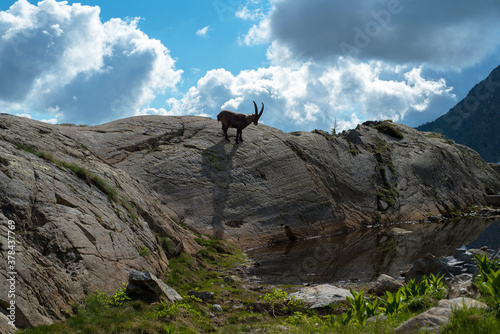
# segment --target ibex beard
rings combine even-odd
[[[262,107],[260,113],[254,100],[255,113],[250,115],[242,114],[226,110],[221,111],[217,116],[217,120],[222,123],[222,129],[224,133],[226,141],[230,141],[228,137],[227,130],[230,128],[237,128],[236,143],[240,141],[239,140],[243,141],[242,136],[242,130],[252,123],[252,122],[256,125],[258,125],[258,121],[262,114],[264,109],[264,105],[262,102]]]

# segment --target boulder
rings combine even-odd
[[[458,260],[468,264],[475,264],[475,262],[474,255],[468,250],[464,247],[456,249],[453,253],[453,257]]]
[[[132,297],[155,301],[165,298],[171,302],[175,302],[183,299],[177,292],[155,276],[149,272],[145,271],[138,271],[131,268],[129,276],[129,279],[127,287],[127,291]]]
[[[475,307],[476,308],[486,308],[487,305],[479,301],[468,298],[456,298],[451,300],[443,300],[439,301],[438,306],[430,309],[408,320],[396,328],[396,333],[417,333],[423,331],[436,331],[450,320],[454,309],[458,309]]]
[[[212,292],[200,291],[196,291],[192,290],[187,293],[187,294],[191,296],[193,296],[200,299],[205,302],[209,301],[214,298],[214,293]]]
[[[342,301],[346,300],[346,296],[353,297],[349,290],[326,284],[321,285],[301,288],[298,292],[289,294],[289,298],[295,297],[296,299],[304,301],[311,309],[325,307],[329,304],[335,302]]]
[[[420,258],[416,261],[411,269],[406,273],[405,278],[406,283],[411,279],[420,280],[425,276],[429,276],[430,274],[439,275],[443,275],[446,277],[451,277],[450,273],[444,264],[437,258],[433,254],[427,253],[424,257]]]
[[[386,291],[393,293],[399,290],[403,286],[402,282],[390,276],[383,274],[381,274],[376,281],[372,283],[370,287],[367,292],[375,295],[380,296],[384,295]]]
[[[447,298],[452,299],[460,297],[474,297],[477,295],[478,291],[473,281],[473,274],[462,274],[457,276],[456,276],[451,279],[448,284],[448,293]]]

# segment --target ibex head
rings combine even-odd
[[[256,101],[253,101],[255,109],[255,115],[254,113],[253,123],[256,125],[258,125],[258,121],[262,114],[264,109],[264,105],[262,102],[262,107],[260,112],[259,114],[257,106],[255,102]]]
[[[230,141],[229,140],[227,133],[228,128],[237,128],[236,144],[239,140],[243,141],[242,136],[242,129],[246,128],[249,124],[253,123],[258,126],[258,121],[262,114],[264,109],[264,105],[262,102],[262,107],[259,113],[256,103],[253,101],[255,109],[255,113],[250,115],[236,113],[226,110],[221,111],[217,116],[217,120],[222,122],[222,129],[225,135],[226,140]]]

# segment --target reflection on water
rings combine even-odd
[[[465,246],[469,249],[480,248],[483,246],[487,246],[492,249],[496,249],[500,248],[500,221],[491,224],[485,229],[484,229],[476,239],[470,243]]]
[[[449,256],[456,248],[471,244],[483,231],[496,224],[496,236],[500,233],[499,224],[482,219],[468,219],[438,224],[420,223],[411,223],[366,229],[362,229],[351,233],[320,238],[283,243],[269,247],[246,251],[249,258],[259,262],[260,266],[250,269],[250,275],[257,277],[260,282],[270,284],[328,283],[346,281],[358,281],[362,282],[374,280],[383,273],[396,277],[411,268],[416,259],[428,253],[438,256]],[[491,248],[499,246],[498,239],[492,239],[490,246],[486,241],[477,241],[481,244],[475,247],[487,246]]]

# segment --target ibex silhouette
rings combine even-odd
[[[236,143],[240,141],[239,140],[243,141],[242,136],[242,130],[252,123],[252,122],[256,125],[258,125],[258,121],[262,114],[264,109],[264,105],[262,102],[262,107],[259,114],[256,103],[253,101],[255,108],[255,113],[250,115],[241,114],[226,110],[221,111],[217,116],[217,120],[222,123],[222,129],[224,133],[226,140],[230,141],[228,137],[227,132],[228,128],[237,128]]]

